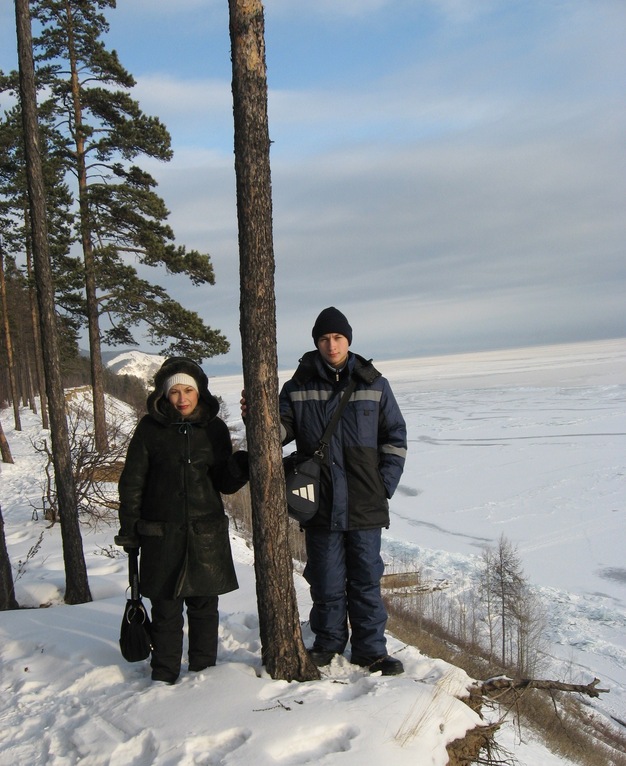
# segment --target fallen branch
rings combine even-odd
[[[470,694],[492,697],[503,691],[508,691],[522,689],[539,689],[543,690],[580,693],[596,699],[602,693],[609,693],[609,689],[598,688],[600,680],[596,678],[588,684],[570,684],[552,680],[520,679],[511,679],[507,677],[496,677],[473,685],[470,689]]]

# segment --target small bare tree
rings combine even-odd
[[[116,522],[119,504],[117,485],[124,463],[130,437],[129,429],[125,426],[120,417],[111,412],[106,414],[108,449],[104,454],[97,449],[91,407],[88,400],[81,403],[71,401],[69,406],[68,427],[72,460],[72,470],[76,493],[78,513],[81,521],[93,527]],[[47,439],[41,439],[33,445],[36,451],[45,456],[45,477],[42,496],[44,518],[54,524],[58,519],[58,509],[53,477],[53,454]]]
[[[482,556],[482,568],[479,586],[479,592],[483,607],[482,620],[486,627],[487,634],[489,645],[488,647],[490,656],[495,656],[496,628],[497,614],[495,602],[494,573],[495,564],[494,561],[494,552],[492,548],[484,548]]]
[[[545,609],[540,599],[527,587],[522,591],[515,611],[516,647],[517,655],[516,664],[518,673],[526,677],[534,677],[541,669],[541,659],[544,655],[546,644],[545,634],[547,623]]]
[[[517,548],[502,534],[495,549],[487,548],[483,553],[480,589],[485,609],[485,619],[488,627],[490,655],[495,656],[495,641],[499,637],[500,647],[499,653],[502,667],[515,667],[518,673],[529,674],[536,670],[542,637],[545,627],[545,615],[542,605],[532,592],[525,576]]]

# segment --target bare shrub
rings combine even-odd
[[[77,511],[81,521],[90,525],[111,524],[116,521],[119,504],[117,496],[117,483],[123,467],[133,423],[129,424],[121,412],[112,410],[107,413],[107,429],[109,448],[105,454],[96,451],[91,409],[87,400],[81,400],[76,390],[68,393],[68,427],[73,474],[75,483]],[[52,451],[47,439],[42,439],[34,443],[35,450],[45,455],[45,478],[42,490],[42,510],[45,519],[54,524],[58,519],[58,512],[52,465]]]
[[[249,486],[245,485],[242,489],[232,495],[223,496],[225,509],[231,520],[235,530],[247,540],[251,541],[252,535],[252,510]],[[288,531],[291,556],[297,566],[306,562],[306,552],[304,535],[298,523],[290,519]]]
[[[14,583],[18,581],[26,572],[29,562],[39,553],[43,539],[44,533],[42,530],[37,540],[30,548],[27,553],[25,558],[18,560],[16,571],[14,578]]]
[[[233,495],[224,496],[224,502],[225,508],[234,525],[235,529],[250,542],[252,538],[252,506],[249,486],[247,483],[243,488]],[[304,534],[298,523],[289,518],[288,533],[288,538],[290,553],[296,568],[301,569],[306,560],[306,552]],[[238,429],[230,428],[234,450],[246,449],[247,445],[244,431],[243,435]],[[228,408],[220,397],[220,417],[227,422],[230,418]]]
[[[509,692],[503,694],[498,702],[502,717],[511,716],[517,721],[521,731],[523,727],[533,731],[551,751],[584,766],[626,766],[626,737],[606,719],[594,712],[576,696],[555,692],[548,694],[529,689],[521,693]],[[444,627],[414,611],[416,602],[411,603],[405,598],[387,594],[385,602],[389,615],[388,629],[400,640],[417,647],[426,656],[441,659],[465,670],[471,678],[477,679],[514,674],[515,668],[502,668],[495,657],[479,646],[459,641],[457,637],[447,632]],[[488,760],[487,755],[478,763],[505,763],[509,761]]]

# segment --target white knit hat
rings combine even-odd
[[[193,387],[198,393],[199,391],[197,381],[191,375],[183,373],[176,373],[165,380],[163,388],[165,396],[168,396],[170,390],[174,385],[181,384]]]

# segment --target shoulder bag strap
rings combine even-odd
[[[358,381],[352,376],[350,381],[343,394],[339,404],[320,441],[316,456],[323,457],[325,450],[346,406],[351,395],[355,389]]]

